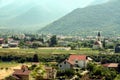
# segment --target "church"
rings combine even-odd
[[[97,39],[94,43],[93,45],[93,49],[101,49],[102,47],[101,37],[101,33],[99,32],[98,31]]]

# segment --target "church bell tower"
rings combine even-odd
[[[101,34],[102,33],[98,32],[98,41],[101,41]]]

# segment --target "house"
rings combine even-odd
[[[0,44],[3,44],[4,42],[4,38],[0,38]]]
[[[104,67],[117,69],[118,68],[118,64],[120,63],[105,63],[107,64],[102,64]]]
[[[11,41],[9,44],[10,47],[17,47],[19,43],[18,41]]]
[[[29,68],[25,65],[22,65],[21,69],[14,69],[14,74],[13,72],[12,77],[16,80],[29,80],[29,76],[31,71],[27,69]]]
[[[9,45],[7,44],[2,44],[2,48],[9,48]]]
[[[56,78],[56,76],[57,70],[51,67],[45,67],[46,73],[46,75],[44,77],[45,80],[51,80]]]
[[[115,47],[115,53],[120,53],[120,44],[117,44]]]
[[[14,41],[13,38],[8,38],[8,43],[12,43],[10,42]]]
[[[79,68],[85,68],[87,65],[88,60],[86,55],[81,55],[73,54],[69,56],[69,58],[59,64],[58,65],[59,69],[63,70],[72,69],[76,67]]]

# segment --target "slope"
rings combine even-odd
[[[72,35],[83,35],[81,36],[89,35],[93,35],[94,33],[94,32],[98,31],[98,30],[103,32],[104,35],[119,35],[120,32],[119,31],[120,27],[119,29],[120,23],[120,17],[119,19],[120,15],[120,1],[118,0],[114,1],[111,1],[111,2],[100,5],[91,6],[84,8],[80,8],[76,9],[70,13],[63,17],[58,20],[57,20],[52,23],[48,25],[44,28],[38,31],[41,33],[50,33],[55,34]]]

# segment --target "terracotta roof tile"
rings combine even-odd
[[[103,64],[104,67],[109,67],[113,68],[118,67],[118,63],[106,63],[108,64]]]
[[[12,77],[18,80],[20,79],[20,78],[14,75],[12,75]]]
[[[12,74],[15,75],[26,75],[26,76],[30,74],[30,71],[28,70],[22,71],[24,70],[18,69],[13,70],[16,71]]]
[[[67,59],[71,61],[76,60],[86,60],[86,55],[79,55],[73,54],[75,55],[69,55],[71,56]]]
[[[68,62],[73,65],[74,65],[74,61],[78,60],[78,61],[82,60],[86,60],[87,59],[86,55],[79,55],[73,54],[69,56],[68,60],[65,60]]]

